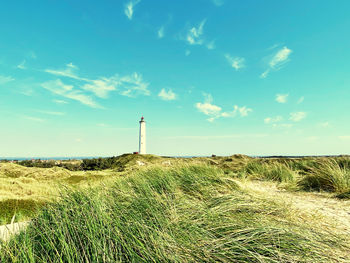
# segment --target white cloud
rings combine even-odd
[[[159,39],[163,38],[165,34],[165,30],[164,26],[163,26],[159,28],[158,33],[157,31],[158,37]]]
[[[222,108],[216,105],[214,105],[208,102],[204,102],[206,103],[196,103],[196,107],[198,110],[206,115],[210,116],[213,115],[217,115],[221,112]]]
[[[214,39],[213,41],[212,41],[208,43],[207,43],[206,47],[207,45],[207,49],[212,50],[216,48]]]
[[[198,26],[199,27],[193,27],[188,31],[186,39],[189,44],[192,45],[202,45],[204,41],[202,38],[203,33],[203,29],[206,22],[205,18]]]
[[[249,112],[252,112],[252,109],[245,107],[247,106],[239,107],[235,105],[234,108],[234,112],[237,111],[240,115],[242,117],[248,116]]]
[[[75,69],[78,69],[78,67],[71,62],[65,65],[69,68]]]
[[[293,122],[298,122],[302,120],[307,116],[306,112],[293,112],[291,113],[290,114],[290,120],[295,121]]]
[[[126,96],[130,97],[134,97],[138,95],[143,95],[147,96],[150,95],[150,91],[148,89],[149,83],[145,82],[143,79],[142,75],[135,72],[135,73],[121,77],[115,76],[118,80],[118,82],[117,86],[120,90],[120,94]]]
[[[287,97],[288,99],[289,94],[277,94],[275,100],[279,103],[286,103],[287,101]]]
[[[86,84],[82,87],[85,91],[86,90],[93,92],[97,97],[103,98],[107,98],[110,91],[112,91],[116,90],[116,86],[118,82],[112,77],[113,78],[103,78],[95,80],[91,80],[90,83]]]
[[[219,106],[212,104],[212,96],[209,94],[204,94],[205,98],[205,102],[203,103],[196,103],[195,106],[199,111],[210,117],[210,118],[206,119],[211,122],[212,122],[216,119],[222,117],[226,118],[229,117],[234,117],[238,115],[242,117],[244,117],[248,115],[252,110],[252,109],[245,107],[247,106],[240,107],[234,104],[233,111],[227,112],[222,112],[222,108]]]
[[[302,98],[301,96],[297,102],[297,104],[299,104],[303,102],[304,100],[304,96],[302,96]]]
[[[59,79],[55,80],[46,82],[41,85],[41,86],[46,89],[57,95],[63,96],[63,97],[78,101],[81,103],[90,107],[96,108],[100,108],[100,107],[91,97],[84,94],[83,94],[81,90],[75,90],[73,86],[71,85],[66,85]]]
[[[225,57],[230,64],[236,71],[246,66],[243,64],[245,63],[245,59],[240,57],[232,57],[228,54],[226,54]]]
[[[270,72],[269,68],[268,70],[267,70],[260,75],[260,78],[266,78]]]
[[[176,95],[171,89],[167,89],[169,90],[167,91],[163,88],[158,95],[162,100],[168,100],[166,101],[175,100],[177,96]]]
[[[270,67],[273,68],[279,67],[283,65],[284,63],[288,62],[289,56],[291,54],[292,50],[286,47],[283,47],[282,49],[278,51],[269,63]]]
[[[129,20],[132,20],[133,15],[134,11],[134,7],[141,1],[139,0],[135,0],[137,1],[132,1],[128,2],[125,6],[124,12],[126,16],[127,16]]]
[[[40,118],[29,116],[22,116],[23,118],[31,121],[40,122],[44,122],[45,120]]]
[[[252,109],[245,107],[247,106],[240,107],[236,105],[234,105],[234,110],[230,112],[223,112],[221,113],[221,117],[234,117],[238,115],[241,115],[239,116],[244,117],[248,115],[252,110]]]
[[[60,116],[62,116],[66,114],[63,112],[47,111],[37,110],[37,112],[49,115]]]
[[[217,6],[222,6],[224,4],[224,0],[212,0],[212,3]]]
[[[264,119],[264,123],[268,124],[272,123],[276,123],[282,121],[283,119],[283,117],[281,116],[277,116],[275,117],[268,117]]]
[[[330,127],[330,123],[327,121],[328,122],[323,122],[318,125],[325,128],[327,127]]]
[[[25,62],[26,64],[26,60],[24,60],[18,65],[17,66],[18,69],[22,69],[22,70],[26,69]]]
[[[119,94],[125,96],[133,97],[137,95],[148,95],[151,93],[148,89],[149,83],[143,81],[142,75],[137,73],[129,74],[131,75],[120,76],[117,74],[111,77],[101,77],[97,79],[91,79],[80,77],[76,74],[78,67],[72,63],[67,64],[65,69],[59,70],[46,69],[45,72],[58,76],[66,77],[85,82],[87,82],[80,87],[84,90],[94,93],[97,97],[102,98],[107,98],[110,91],[119,91]]]
[[[63,100],[59,100],[55,99],[52,101],[58,104],[66,104],[69,103]]]
[[[10,76],[4,76],[0,75],[0,84],[3,84],[16,80]]]
[[[35,91],[31,88],[26,88],[21,91],[19,93],[26,96],[32,96],[34,92]]]
[[[266,78],[272,69],[276,71],[278,70],[285,64],[289,61],[289,57],[292,52],[293,51],[285,46],[276,53],[271,59],[268,64],[269,68],[259,76],[262,78]]]
[[[79,68],[71,63],[70,63],[66,65],[66,68],[57,70],[53,69],[45,69],[44,71],[47,73],[58,76],[71,78],[73,79],[85,81],[89,81],[88,79],[79,77],[75,72],[75,71]]]

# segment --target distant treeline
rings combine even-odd
[[[59,162],[52,160],[28,160],[18,161],[17,164],[27,167],[49,168],[56,167],[61,167],[67,169],[71,171],[78,171],[95,170],[99,170],[110,169],[118,167],[123,170],[123,166],[120,162],[119,157],[108,157],[106,158],[83,159],[81,162],[68,162],[70,161]]]

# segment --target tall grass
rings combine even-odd
[[[60,202],[50,204],[43,209],[39,216],[33,219],[27,230],[11,240],[0,249],[0,262],[328,262],[340,260],[333,251],[342,245],[336,237],[319,233],[310,227],[302,226],[285,219],[291,215],[276,203],[253,197],[240,189],[233,179],[224,174],[222,170],[213,167],[201,166],[187,166],[182,168],[164,169],[152,169],[119,179],[113,186],[77,191],[68,191],[63,194]]]
[[[292,182],[296,179],[297,175],[289,166],[289,165],[285,163],[275,162],[263,162],[260,160],[253,160],[246,165],[241,171],[240,174],[253,179],[268,180],[286,183],[288,182]]]
[[[317,164],[309,168],[310,170],[306,175],[302,177],[298,184],[304,190],[310,190],[325,191],[334,192],[339,194],[344,193],[350,191],[350,170],[348,164],[344,160],[338,161],[335,159],[324,159],[317,162]]]

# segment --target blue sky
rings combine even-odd
[[[321,0],[291,1],[178,0],[172,1],[140,0],[86,1],[8,1],[0,8],[0,156],[110,156],[138,150],[138,121],[143,114],[147,123],[147,152],[162,155],[205,155],[212,154],[227,155],[237,153],[260,155],[350,154],[350,50],[350,2],[346,0],[330,1]]]

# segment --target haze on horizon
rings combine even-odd
[[[138,121],[143,114],[147,123],[147,152],[160,155],[228,155],[236,153],[252,155],[325,155],[350,154],[350,125],[349,121],[350,99],[350,18],[350,2],[346,0],[332,1],[258,1],[205,0],[153,1],[140,0],[114,1],[43,1],[39,3],[16,1],[4,2],[0,11],[0,147],[0,157],[34,156],[109,156],[136,151],[138,147]]]

